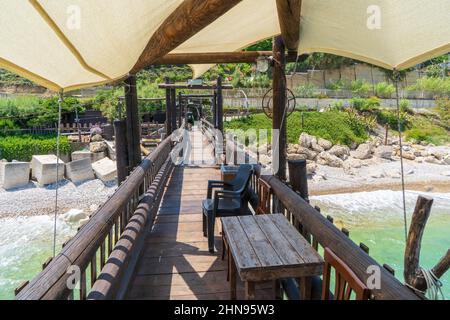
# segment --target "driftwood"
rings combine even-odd
[[[421,196],[419,196],[416,205],[412,218],[411,225],[409,230],[405,252],[404,265],[404,276],[406,283],[420,291],[426,291],[428,288],[423,275],[420,269],[420,252],[422,239],[426,224],[430,214],[433,201],[433,199]],[[437,278],[441,278],[450,267],[450,248],[447,252],[435,266],[432,271]]]

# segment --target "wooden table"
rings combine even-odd
[[[231,299],[236,299],[236,272],[245,283],[245,291],[246,299],[255,299],[255,282],[267,281],[293,277],[301,280],[302,296],[305,300],[310,298],[310,277],[322,274],[324,262],[322,258],[290,223],[283,214],[269,214],[263,215],[232,217],[221,217],[223,235],[229,249],[229,256]]]

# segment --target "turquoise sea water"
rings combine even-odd
[[[405,244],[404,228],[401,191],[377,191],[358,193],[320,196],[312,197],[311,202],[319,206],[324,214],[333,216],[336,226],[349,228],[351,239],[358,244],[362,242],[370,248],[370,255],[381,264],[387,263],[394,268],[396,277],[403,282],[403,263]],[[435,194],[426,194],[434,199],[434,201],[430,217],[427,224],[423,238],[420,261],[420,265],[426,269],[431,269],[447,251],[450,247],[450,194]],[[407,215],[408,227],[418,194],[410,190],[407,194]],[[446,299],[450,299],[450,273],[447,273],[441,280],[443,284],[443,291]]]
[[[340,227],[344,226],[350,230],[351,239],[357,243],[362,242],[369,246],[371,256],[382,264],[387,263],[395,269],[397,276],[402,282],[404,242],[403,212],[401,206],[401,192],[392,191],[369,192],[312,197],[311,202],[321,207],[323,213],[334,217],[335,223]],[[13,290],[23,281],[32,279],[41,269],[42,263],[53,254],[53,216],[47,216],[30,217],[0,218],[0,299],[14,299]],[[421,265],[425,268],[431,268],[450,247],[450,194],[435,194],[427,194],[435,199],[431,215],[426,228],[422,244],[421,259]],[[77,225],[71,225],[58,218],[57,229],[57,250],[61,249],[61,244],[76,233]],[[416,201],[418,193],[414,192],[407,192],[408,223]],[[450,299],[450,272],[442,280],[444,286],[443,290],[447,299]]]

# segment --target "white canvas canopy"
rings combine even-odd
[[[153,35],[168,17],[182,4],[182,0],[0,0],[0,68],[8,69],[55,91],[67,91],[107,83],[124,77],[133,69]],[[358,59],[389,69],[403,69],[450,51],[450,0],[302,0],[299,53],[326,52]],[[227,12],[176,48],[171,53],[237,52],[246,46],[281,33],[277,11],[276,0],[242,0]],[[194,66],[197,75],[211,66]]]

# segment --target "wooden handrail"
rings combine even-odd
[[[173,164],[169,156],[147,192],[144,196],[125,229],[100,274],[97,280],[92,287],[87,299],[92,300],[102,300],[121,299],[126,292],[135,269],[135,265],[140,255],[143,246],[142,244],[144,231],[151,229],[160,203],[166,182]]]
[[[380,280],[380,289],[371,289],[371,298],[382,300],[416,300],[421,299],[414,292],[404,285],[392,274],[371,257],[316,209],[303,199],[299,193],[295,192],[292,188],[275,176],[271,175],[262,175],[262,167],[258,164],[256,167],[256,173],[252,179],[251,187],[255,193],[258,189],[259,178],[271,186],[272,190],[272,204],[280,202],[284,208],[286,217],[295,225],[301,224],[304,232],[310,234],[315,242],[319,243],[323,247],[328,247],[340,257],[353,271],[360,279],[366,283],[368,278],[373,274],[367,271],[370,266],[374,266],[379,268]],[[227,150],[244,150],[247,164],[252,157],[254,159],[242,145],[237,144],[231,139],[227,139]]]
[[[91,272],[97,270],[97,254],[100,250],[100,265],[102,269],[106,262],[106,258],[111,254],[113,246],[119,240],[119,236],[124,230],[139,203],[142,192],[148,190],[169,155],[172,148],[171,136],[169,136],[146,158],[142,162],[119,187],[113,195],[93,214],[91,218],[65,246],[59,254],[50,262],[48,266],[17,294],[16,299],[23,300],[58,299],[67,299],[72,296],[73,288],[69,288],[68,283],[75,277],[80,277],[82,281],[80,288],[80,299],[86,298],[87,291],[86,284],[86,270],[91,265]],[[91,278],[91,283],[95,282],[96,276],[95,271]]]

